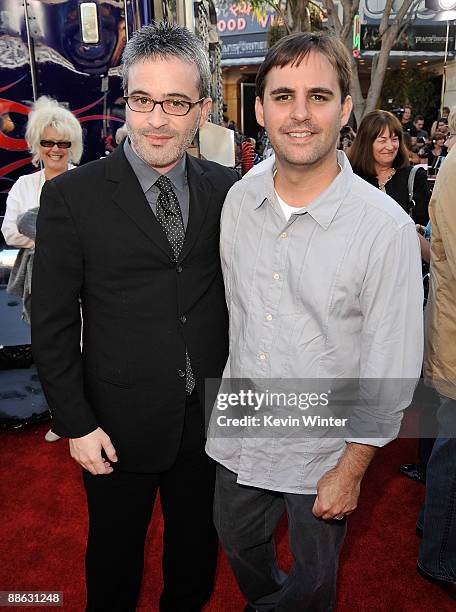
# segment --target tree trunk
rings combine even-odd
[[[353,101],[353,111],[358,126],[361,121],[363,117],[366,112],[366,101],[362,94],[360,82],[357,71],[358,69],[356,61],[354,57],[352,57],[352,66],[353,76],[351,85],[350,89],[350,93]]]
[[[381,50],[373,57],[369,88],[366,100],[362,95],[357,63],[356,59],[352,57],[352,65],[353,73],[351,89],[351,94],[353,101],[355,117],[358,125],[365,114],[375,109],[380,96],[386,72],[390,52],[407,17],[407,13],[410,7],[417,5],[419,0],[404,0],[400,9],[391,24],[389,22],[393,4],[393,0],[387,0],[385,4],[385,11],[380,25],[381,43]],[[351,56],[352,56],[353,17],[358,11],[358,3],[354,0],[341,0],[343,8],[343,23],[340,22],[333,0],[323,0],[323,4],[328,13],[331,24],[337,36],[341,38]]]
[[[291,28],[292,32],[300,32],[309,31],[310,27],[310,22],[308,9],[307,4],[307,0],[289,0],[288,4],[291,17]]]

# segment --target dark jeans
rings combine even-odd
[[[419,419],[420,437],[418,443],[418,462],[417,467],[424,480],[426,479],[427,466],[438,431],[437,413],[440,403],[440,398],[433,388],[421,384],[418,388],[420,393],[420,401],[422,405]]]
[[[174,465],[166,472],[158,474],[131,473],[116,471],[107,476],[93,476],[84,470],[84,482],[87,495],[89,515],[89,532],[86,556],[87,612],[134,612],[139,597],[144,563],[144,544],[158,488],[164,520],[163,565],[164,589],[160,599],[160,611],[165,612],[199,612],[211,595],[215,574],[218,544],[212,516],[215,464],[204,452],[203,414],[196,392],[187,399],[185,422],[180,449]]]
[[[418,525],[423,524],[423,539],[420,547],[418,563],[421,569],[432,577],[446,581],[456,581],[456,400],[442,397],[440,407],[438,411],[439,435],[434,444],[427,468],[426,489],[425,503],[418,520]]]
[[[330,612],[335,606],[336,582],[339,555],[346,531],[346,521],[326,521],[316,518],[311,512],[316,496],[282,493],[236,484],[237,475],[217,464],[216,489],[214,507],[214,518],[218,533],[240,588],[244,595],[255,609],[261,611],[274,610],[278,612]],[[288,576],[278,568],[273,534],[279,520],[286,510],[288,517],[289,546],[293,557],[293,565]]]

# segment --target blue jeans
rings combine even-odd
[[[423,538],[420,548],[418,562],[420,569],[433,578],[450,582],[456,582],[456,400],[441,396],[441,402],[438,412],[439,434],[434,444],[427,468],[425,502],[417,524],[423,527]]]
[[[216,487],[214,506],[214,519],[219,536],[241,590],[253,607],[260,612],[272,611],[279,612],[331,612],[335,607],[336,581],[339,555],[346,531],[346,519],[324,521],[311,514],[316,495],[281,493],[237,484],[237,475],[217,464]],[[293,565],[288,575],[280,569],[277,563],[274,535],[274,530],[286,510],[288,517],[289,546],[293,557]]]

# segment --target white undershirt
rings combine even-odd
[[[301,212],[305,207],[300,207],[300,208],[288,205],[278,194],[276,190],[275,189],[275,193],[279,203],[282,209],[284,214],[287,221],[289,220],[292,214],[295,214]]]
[[[279,203],[282,209],[284,214],[287,221],[290,219],[291,215],[296,214],[302,211],[307,206],[301,207],[296,207],[288,205],[279,195],[275,189],[274,191]],[[342,166],[338,162],[338,173],[342,171]],[[273,174],[275,178],[277,170],[275,169]]]

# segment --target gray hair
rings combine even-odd
[[[211,74],[208,56],[201,41],[191,32],[185,28],[165,21],[151,23],[136,31],[126,45],[122,58],[122,82],[124,93],[128,94],[128,71],[132,65],[149,59],[175,57],[188,64],[196,66],[200,75],[199,92],[201,97],[210,97],[210,88]]]
[[[38,167],[40,160],[40,152],[39,145],[43,135],[44,130],[49,127],[56,129],[62,139],[71,141],[70,156],[70,160],[76,164],[80,161],[83,151],[82,127],[76,117],[68,110],[59,104],[57,101],[42,95],[34,104],[28,118],[25,136],[32,156],[32,163]]]
[[[449,130],[452,134],[456,134],[456,105],[451,108],[448,118],[448,124]]]

